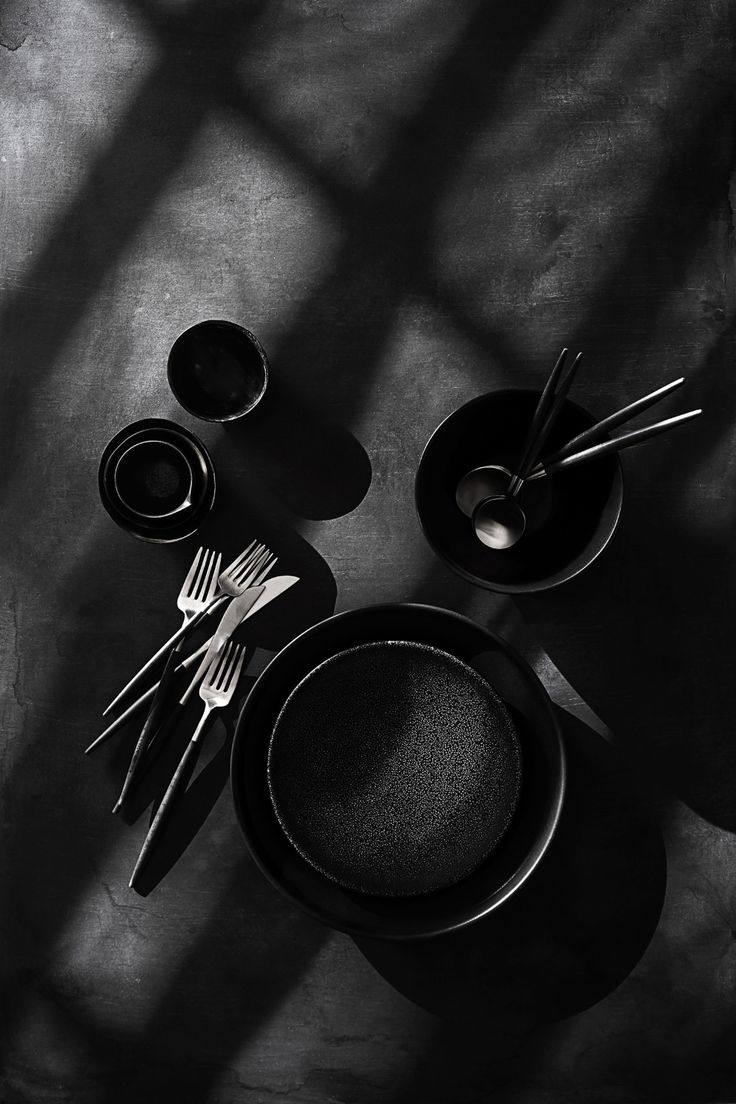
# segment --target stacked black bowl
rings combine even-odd
[[[165,419],[151,418],[135,422],[121,430],[107,445],[101,458],[98,474],[100,496],[107,512],[119,526],[140,539],[158,543],[167,543],[184,539],[196,531],[213,505],[216,487],[214,468],[210,456],[201,441],[187,429]]]

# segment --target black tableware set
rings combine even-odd
[[[104,507],[116,523],[137,538],[159,544],[183,540],[197,531],[213,506],[216,493],[215,469],[207,449],[193,432],[171,421],[148,417],[126,426],[108,443],[102,455],[98,474],[99,490]],[[172,345],[167,362],[167,376],[171,390],[181,407],[203,421],[224,423],[245,416],[257,406],[266,391],[269,375],[267,355],[254,333],[230,321],[206,320],[186,329]]]
[[[551,842],[564,800],[566,758],[549,696],[524,660],[501,638],[460,615],[436,607],[399,603],[346,611],[321,622],[294,639],[274,657],[252,687],[237,724],[231,759],[231,784],[236,813],[253,858],[269,880],[293,902],[328,925],[355,935],[400,939],[431,936],[462,928],[495,910],[531,876]],[[480,396],[448,416],[429,439],[417,469],[415,496],[419,521],[433,550],[464,578],[484,588],[507,593],[535,592],[567,581],[591,564],[611,540],[623,507],[623,476],[617,452],[700,414],[695,410],[614,438],[609,433],[683,384],[679,379],[600,421],[567,397],[581,357],[568,364],[564,349],[541,392],[507,389]],[[244,330],[252,377],[246,386],[232,367],[242,336],[211,322],[209,333],[188,332],[172,347],[169,381],[185,407],[208,418],[218,408],[212,388],[205,396],[202,382],[213,364],[204,339],[228,339],[222,387],[217,391],[220,415],[238,417],[243,403],[258,403],[267,379],[266,358],[255,339]],[[195,437],[188,435],[187,461],[159,487],[155,525],[174,533],[195,525],[214,493],[214,475]],[[124,430],[106,449],[99,483],[136,535],[159,540],[130,526],[133,501]],[[174,440],[176,426],[152,421],[148,427],[158,442]]]

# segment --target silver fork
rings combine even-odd
[[[164,645],[156,652],[104,710],[103,716],[113,709],[136,679],[141,677],[184,635],[196,616],[200,614],[210,606],[217,593],[221,561],[221,554],[200,547],[194,559],[177,598],[177,608],[183,613],[183,621],[180,627]]]
[[[231,564],[218,574],[213,575],[211,592],[207,601],[158,651],[128,682],[103,712],[103,717],[117,705],[128,692],[143,679],[152,666],[193,626],[195,621],[215,611],[231,597],[236,597],[248,587],[267,563],[272,567],[275,560],[272,553],[261,543],[253,540]],[[220,558],[218,554],[217,567],[219,572]]]
[[[161,682],[156,682],[113,720],[92,742],[85,750],[85,754],[91,753],[127,724],[131,717],[149,703],[157,693]],[[264,583],[273,585],[269,594],[262,595],[248,615],[253,614],[292,586],[300,581],[296,576],[280,576],[267,580],[270,571],[277,561],[276,556],[262,569],[249,585],[258,586]],[[191,667],[207,650],[213,638],[209,638],[194,652],[176,666],[175,672]]]
[[[231,641],[210,667],[200,687],[199,694],[204,703],[204,710],[193,735],[177,767],[148,831],[129,883],[132,889],[141,869],[145,862],[162,824],[167,816],[188,769],[188,765],[198,750],[198,743],[213,710],[227,706],[231,701],[243,667],[245,647],[236,645]]]

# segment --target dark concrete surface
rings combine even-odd
[[[129,1101],[558,1104],[736,1100],[733,1035],[736,1006],[736,740],[734,374],[734,4],[663,0],[361,3],[330,0],[7,0],[0,12],[0,394],[2,591],[1,1102],[115,1104]],[[270,651],[330,611],[381,600],[430,600],[509,633],[531,659],[563,709],[571,772],[570,802],[549,860],[509,909],[461,938],[406,947],[358,944],[307,919],[269,887],[246,854],[225,787],[228,722],[215,726],[195,811],[158,882],[145,897],[126,888],[148,818],[110,816],[135,734],[127,731],[94,756],[82,756],[120,682],[178,623],[173,602],[197,542],[234,554],[251,534],[269,540],[301,588],[263,619],[254,643]],[[599,416],[683,373],[689,381],[673,409],[705,408],[699,423],[626,455],[624,518],[610,548],[586,574],[557,590],[511,602],[471,588],[438,563],[424,543],[413,510],[413,472],[434,425],[464,401],[500,385],[538,386],[563,343],[586,354],[574,397]],[[129,420],[167,416],[195,430],[211,450],[222,486],[215,511],[200,535],[178,547],[144,545],[115,527],[97,501],[96,463],[106,441]],[[228,429],[197,422],[177,407],[165,384],[166,352],[181,329],[206,316],[242,322],[259,336],[271,359],[274,387],[260,415]]]

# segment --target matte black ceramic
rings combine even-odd
[[[614,455],[524,485],[519,497],[528,521],[524,537],[512,548],[497,551],[484,546],[476,537],[470,520],[458,508],[455,497],[458,483],[466,473],[485,464],[500,464],[513,471],[540,393],[511,389],[496,391],[470,401],[443,421],[429,440],[421,457],[415,484],[415,500],[419,519],[430,546],[457,574],[482,587],[506,593],[539,591],[561,584],[581,572],[603,551],[617,527],[623,500],[623,480],[620,459]],[[544,448],[548,454],[594,423],[594,417],[575,404],[567,400]]]
[[[158,521],[178,513],[192,506],[195,492],[195,472],[186,451],[171,439],[142,437],[125,443],[117,452],[112,468],[113,485],[118,499],[124,507],[145,521]]]
[[[216,491],[216,478],[211,458],[201,441],[187,429],[168,420],[152,418],[138,421],[126,426],[114,436],[103,451],[98,470],[98,484],[101,500],[108,513],[119,526],[137,538],[155,543],[169,543],[185,539],[197,531],[212,507]],[[116,463],[132,444],[150,440],[169,441],[182,451],[192,472],[191,504],[183,509],[164,517],[146,517],[128,507],[119,497],[115,484]]]
[[[255,335],[243,327],[231,322],[220,320],[207,320],[194,325],[179,336],[170,350],[167,369],[169,385],[178,402],[190,413],[205,421],[224,422],[239,418],[251,411],[262,398],[267,386],[269,371],[266,354]]]
[[[526,663],[505,641],[461,615],[430,606],[396,604],[367,607],[339,614],[307,630],[283,649],[262,673],[250,693],[237,724],[231,759],[231,783],[236,812],[251,853],[262,871],[277,888],[308,913],[335,928],[355,935],[391,938],[413,938],[446,932],[465,926],[500,906],[530,875],[543,856],[553,836],[563,800],[565,770],[563,750],[556,719],[545,690]],[[345,888],[318,871],[299,854],[281,828],[271,803],[267,777],[267,759],[272,730],[282,707],[291,691],[317,664],[358,643],[386,640],[416,641],[440,648],[471,665],[493,686],[512,714],[521,745],[523,774],[519,804],[510,826],[496,849],[468,876],[451,886],[415,897],[393,898],[373,896]]]

